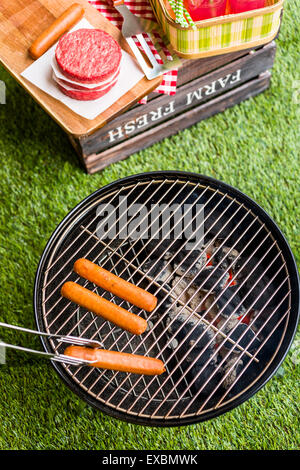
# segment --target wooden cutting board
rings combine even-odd
[[[72,0],[0,0],[0,62],[9,72],[30,94],[55,121],[68,133],[74,136],[81,136],[90,134],[127,109],[153,90],[161,83],[161,76],[150,81],[145,77],[115,103],[93,120],[88,120],[76,114],[62,103],[50,96],[22,77],[20,73],[33,62],[28,53],[28,49],[31,44],[39,35],[45,29],[75,1]],[[75,0],[85,7],[85,18],[94,26],[106,31],[116,39],[124,50],[133,55],[129,47],[118,29],[85,0]]]

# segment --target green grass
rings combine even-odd
[[[0,264],[0,316],[2,321],[35,328],[32,304],[32,295],[35,271],[41,254],[48,238],[56,226],[72,207],[94,190],[121,177],[145,171],[172,169],[194,171],[218,178],[242,190],[265,208],[283,230],[298,261],[300,256],[299,243],[299,160],[300,92],[299,57],[300,13],[296,2],[290,1],[286,7],[278,47],[271,88],[261,95],[148,148],[119,163],[113,165],[93,176],[86,175],[77,164],[76,157],[64,133],[1,67],[0,76],[7,86],[7,105],[0,105]],[[238,408],[209,422],[180,428],[160,429],[130,425],[101,414],[81,401],[64,386],[48,362],[9,350],[6,365],[0,366],[0,449],[257,449],[299,449],[299,368],[289,353],[278,374],[251,399]],[[38,339],[2,330],[1,337],[4,341],[40,348]]]

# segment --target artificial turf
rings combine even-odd
[[[7,103],[0,106],[0,302],[0,321],[35,328],[32,302],[34,277],[39,258],[50,234],[68,211],[90,193],[108,183],[128,175],[146,171],[172,169],[193,171],[215,177],[240,189],[258,202],[274,219],[285,234],[298,262],[300,257],[299,234],[299,176],[300,79],[299,62],[300,12],[295,1],[287,1],[279,40],[271,87],[264,93],[134,155],[122,162],[113,165],[91,177],[82,171],[65,134],[1,67],[0,80],[5,82],[7,90]],[[132,425],[111,418],[91,408],[66,388],[47,361],[13,351],[8,351],[6,364],[0,366],[0,449],[193,449],[299,449],[299,353],[300,335],[276,376],[251,399],[234,410],[211,421],[182,428],[154,428]],[[0,338],[7,342],[22,344],[36,349],[41,347],[38,339],[1,329]]]

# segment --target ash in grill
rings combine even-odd
[[[233,189],[229,189],[218,182],[211,185],[197,177],[192,183],[187,176],[171,176],[167,179],[160,175],[139,180],[136,176],[127,184],[116,183],[106,190],[100,190],[74,212],[58,229],[54,237],[47,246],[36,283],[36,308],[39,328],[53,334],[76,335],[99,340],[106,349],[157,357],[165,362],[166,372],[160,376],[142,376],[92,368],[57,365],[59,372],[73,388],[101,410],[133,422],[164,425],[190,423],[216,415],[246,399],[249,390],[251,395],[270,375],[268,371],[275,361],[278,352],[286,349],[285,333],[291,321],[291,333],[295,327],[295,316],[290,316],[291,306],[298,303],[291,296],[291,280],[283,252],[289,257],[289,251],[283,242],[277,242],[272,233],[274,226],[264,213]],[[204,208],[202,234],[198,219],[191,216],[191,237],[176,231],[176,219],[167,236],[155,233],[156,220],[150,217],[146,223],[147,239],[133,217],[127,223],[125,238],[118,238],[118,218],[115,226],[110,224],[114,237],[98,237],[102,222],[98,209],[100,202],[112,215],[114,204],[123,196],[127,196],[129,209],[133,203],[146,205],[148,215],[155,204],[170,207],[174,204],[181,208],[186,204],[192,205],[193,212],[199,202]],[[149,326],[148,330],[140,336],[132,335],[61,297],[59,288],[67,280],[77,282],[131,311],[146,318]],[[147,313],[77,277],[72,268],[75,260],[83,256],[116,274],[151,292],[159,298],[157,307],[152,313]],[[48,351],[63,352],[59,343],[45,342]],[[198,237],[191,250],[189,243],[195,230]],[[130,236],[131,227],[140,229],[140,236]]]

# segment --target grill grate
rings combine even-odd
[[[81,336],[101,341],[105,348],[161,358],[166,365],[166,373],[152,377],[91,368],[84,366],[60,365],[79,389],[96,402],[126,415],[151,420],[170,420],[201,416],[212,410],[222,410],[252,387],[263,375],[274,359],[282,343],[289,321],[291,306],[291,288],[289,272],[281,248],[269,229],[253,209],[228,191],[182,177],[154,177],[114,186],[85,204],[67,221],[53,243],[43,270],[39,301],[44,330],[50,333]],[[65,280],[72,280],[137,314],[147,318],[149,328],[142,336],[134,336],[61,297],[60,289]],[[154,312],[146,313],[76,275],[72,270],[74,262],[81,257],[85,257],[124,278],[154,293],[160,299]],[[112,238],[98,236],[108,221],[102,214],[106,211],[114,216],[110,229],[116,235]],[[193,250],[186,250],[186,231],[195,240]],[[56,352],[62,353],[62,346],[51,340],[48,346]],[[128,220],[124,222],[124,202],[126,197]],[[141,205],[140,213],[136,212],[137,203]]]

